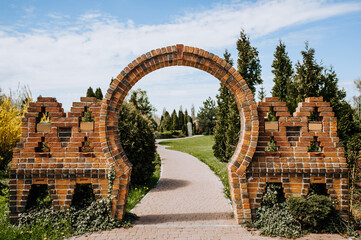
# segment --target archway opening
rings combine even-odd
[[[259,124],[258,119],[257,106],[251,91],[242,77],[235,69],[224,60],[213,54],[197,48],[180,45],[176,45],[154,50],[142,55],[131,63],[112,81],[103,101],[100,116],[100,130],[101,144],[108,163],[112,165],[115,169],[119,178],[120,190],[118,193],[116,215],[121,218],[124,214],[129,181],[131,173],[131,166],[123,150],[117,134],[117,125],[118,115],[123,102],[127,94],[134,85],[147,74],[161,68],[178,65],[194,67],[200,69],[209,73],[221,81],[233,95],[236,100],[240,115],[241,129],[239,142],[233,155],[228,165],[228,176],[229,178],[234,212],[237,220],[244,219],[251,219],[251,214],[248,197],[248,194],[240,194],[240,189],[247,189],[245,172],[251,161],[257,145]]]

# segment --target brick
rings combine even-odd
[[[277,98],[265,98],[263,102],[256,103],[252,94],[242,77],[222,59],[201,49],[180,45],[151,50],[128,65],[111,84],[101,104],[94,98],[81,98],[81,102],[74,102],[70,111],[66,115],[60,105],[54,98],[40,98],[38,102],[30,104],[31,113],[27,113],[22,121],[21,143],[14,152],[10,174],[14,186],[16,186],[16,176],[41,176],[54,192],[53,208],[69,207],[76,183],[94,183],[97,196],[107,193],[107,185],[106,172],[111,162],[117,161],[117,184],[114,190],[120,194],[112,209],[114,214],[119,213],[117,217],[121,219],[124,213],[130,167],[116,137],[117,116],[121,103],[132,86],[146,73],[166,66],[179,65],[192,66],[208,72],[225,82],[234,94],[237,102],[242,108],[245,129],[243,135],[242,145],[237,146],[236,153],[240,153],[228,167],[232,195],[237,222],[243,219],[251,220],[255,208],[260,206],[266,181],[283,182],[286,197],[306,194],[310,183],[318,177],[324,178],[327,174],[342,181],[347,179],[347,171],[343,148],[334,148],[340,144],[337,135],[337,121],[329,103],[323,102],[323,98],[309,98],[303,103],[299,103],[297,112],[290,116],[285,102],[279,102]],[[52,118],[52,127],[49,133],[36,132],[36,123],[42,109],[44,106]],[[81,132],[79,121],[86,107],[92,110],[95,122],[92,131]],[[309,126],[307,118],[316,105],[323,119],[322,128],[315,129]],[[272,105],[279,121],[272,130],[264,126],[269,124],[263,121]],[[43,136],[49,142],[50,152],[48,158],[34,151]],[[92,143],[94,150],[90,157],[78,152],[86,136]],[[323,149],[320,154],[307,152],[307,148],[315,135]],[[272,135],[279,149],[278,153],[265,153],[264,148]],[[65,140],[58,137],[58,127],[72,126],[71,137]],[[300,137],[290,141],[287,130],[295,126],[301,127]],[[341,193],[347,195],[347,188],[342,190],[340,185],[335,185],[339,192],[334,191],[332,196],[342,199]],[[18,204],[21,209],[25,208],[25,200]],[[347,206],[346,199],[339,208]],[[13,192],[10,195],[11,199],[15,196]],[[29,191],[22,186],[22,191]],[[21,186],[21,178],[17,184]]]

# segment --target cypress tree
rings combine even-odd
[[[260,90],[258,92],[258,97],[259,101],[261,101],[266,97],[266,93],[263,84],[260,88]]]
[[[95,92],[95,96],[98,100],[102,100],[103,98],[102,90],[99,88],[97,88]]]
[[[297,92],[298,92],[296,102],[302,102],[308,97],[317,97],[319,93],[320,89],[321,81],[321,75],[323,68],[321,65],[316,62],[315,55],[315,51],[313,48],[309,48],[307,41],[305,45],[305,50],[301,52],[303,58],[301,63],[298,61],[296,65],[295,78],[295,83],[297,86]]]
[[[171,117],[168,111],[165,111],[164,115],[163,124],[163,129],[167,131],[171,130],[172,125],[171,118]]]
[[[175,109],[174,109],[171,116],[171,120],[172,124],[171,127],[172,125],[171,129],[174,130],[179,130],[179,122]]]
[[[184,120],[184,114],[181,107],[178,112],[178,127],[181,131],[182,130],[183,133],[186,133],[183,131],[184,127],[183,126],[185,125]]]
[[[336,74],[332,67],[328,68],[323,67],[321,64],[318,64],[315,58],[315,50],[309,47],[306,41],[306,50],[301,52],[303,58],[302,63],[298,62],[296,65],[296,69],[294,78],[295,85],[297,86],[296,103],[304,101],[306,97],[315,97],[322,96],[324,100],[330,102],[338,122],[338,135],[341,141],[345,141],[359,130],[354,119],[354,111],[350,105],[346,100],[346,95],[345,91],[338,88],[338,79]]]
[[[238,71],[244,79],[248,85],[254,95],[256,90],[255,85],[262,84],[263,82],[261,75],[261,68],[260,61],[258,55],[258,50],[250,45],[249,37],[245,33],[243,29],[240,33],[240,37],[237,42],[238,58],[237,62],[238,64]]]
[[[234,145],[238,140],[238,136],[240,128],[238,108],[232,94],[228,90],[224,85],[225,84],[220,83],[219,94],[216,96],[217,100],[217,110],[216,117],[217,121],[214,130],[214,134],[215,142],[213,146],[213,152],[215,156],[222,161],[227,162],[232,155],[235,149]],[[224,58],[226,62],[233,66],[233,63],[230,53],[225,49]]]
[[[292,67],[292,63],[286,51],[286,46],[280,39],[279,44],[276,48],[274,55],[274,59],[272,65],[274,77],[273,82],[274,80],[274,85],[272,89],[271,93],[273,97],[278,97],[280,101],[287,102],[291,96],[291,88],[293,71]]]
[[[86,97],[96,97],[94,92],[92,88],[93,87],[89,87],[87,90]]]

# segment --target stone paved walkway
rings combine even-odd
[[[248,239],[252,240],[261,239],[277,239],[275,238],[262,237],[250,232],[238,225],[232,217],[231,205],[225,197],[223,191],[221,182],[207,166],[194,157],[188,154],[170,150],[167,150],[164,146],[159,145],[157,150],[161,157],[162,161],[162,175],[158,184],[131,212],[137,214],[139,218],[136,222],[134,227],[127,229],[118,229],[85,235],[76,239],[190,239]],[[320,240],[339,239],[344,239],[337,235],[327,236],[316,235],[316,237],[309,236],[303,239],[316,239]]]

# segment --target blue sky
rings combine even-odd
[[[346,89],[348,99],[357,94],[352,81],[361,77],[361,44],[361,1],[323,1],[313,0],[295,1],[291,0],[245,1],[230,0],[216,1],[136,1],[94,0],[60,1],[36,0],[22,1],[18,0],[0,1],[0,88],[6,92],[17,87],[19,82],[29,86],[34,97],[40,96],[55,96],[68,112],[73,101],[78,101],[89,86],[102,88],[105,93],[111,78],[115,77],[129,62],[149,50],[179,43],[195,46],[222,56],[225,49],[229,50],[236,63],[237,52],[235,44],[242,28],[250,35],[252,45],[258,48],[262,67],[262,75],[268,97],[273,86],[271,68],[275,48],[280,38],[285,43],[291,59],[294,64],[299,60],[306,41],[316,50],[316,58],[326,66],[332,65],[339,78],[339,85]],[[160,114],[165,106],[169,111],[181,105],[189,110],[193,103],[197,109],[208,96],[215,98],[219,85],[219,81],[209,74],[196,69],[184,67],[172,67],[156,71],[144,77],[133,87],[147,90],[151,103],[155,106]]]

